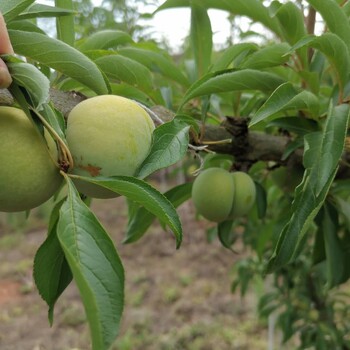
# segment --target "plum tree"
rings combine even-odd
[[[121,175],[134,176],[138,168],[148,154],[151,146],[152,138],[152,133],[155,127],[152,120],[146,111],[135,102],[123,97],[112,95],[100,95],[81,102],[72,109],[68,117],[66,134],[68,145],[74,160],[73,174],[90,177],[101,176],[112,176]],[[99,198],[111,198],[117,196],[117,194],[81,180],[77,180],[76,185],[79,191],[90,197]]]
[[[256,190],[254,182],[247,173],[239,171],[231,173],[222,168],[213,167],[205,170],[196,178],[193,184],[192,197],[194,204],[197,210],[202,216],[211,221],[220,222],[229,219],[233,219],[247,214],[250,210],[255,202],[256,194]]]
[[[233,219],[247,214],[251,209],[255,202],[256,194],[256,188],[254,182],[251,177],[246,173],[241,171],[237,171],[232,173],[232,175],[234,182],[235,193],[234,194],[233,203],[231,211],[229,215],[229,218]]]
[[[233,204],[234,192],[235,191],[233,178],[229,172],[222,168],[213,167],[213,168],[206,169],[200,173],[193,183],[192,194],[192,198],[194,205],[199,213],[205,218],[211,221],[218,222],[224,221],[230,213]]]
[[[1,106],[0,109],[0,138],[1,142],[0,155],[0,161],[1,165],[0,174],[0,211],[9,212],[25,211],[36,207],[48,200],[58,189],[63,179],[59,172],[57,161],[57,149],[54,140],[47,134],[45,139],[27,117],[23,111],[17,108]]]

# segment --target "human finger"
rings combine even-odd
[[[0,12],[0,54],[12,54],[14,53],[13,49],[8,33],[5,21],[3,16]]]
[[[0,88],[3,89],[9,87],[12,82],[12,79],[7,67],[4,61],[0,59]]]

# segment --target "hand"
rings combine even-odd
[[[1,13],[0,14],[0,54],[12,54],[14,53],[9,37],[7,30],[5,21]],[[4,61],[0,59],[0,88],[6,88],[12,83],[12,79],[10,74]]]

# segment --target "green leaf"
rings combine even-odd
[[[226,69],[231,63],[234,59],[242,54],[252,52],[258,50],[258,46],[256,44],[250,43],[239,43],[229,47],[225,50],[220,58],[216,60],[211,69],[211,71],[217,71]]]
[[[56,18],[56,22],[57,38],[70,46],[74,46],[75,38],[74,20],[74,16],[72,14],[68,16],[59,16]],[[57,8],[61,8],[73,11],[74,8],[73,4],[73,0],[55,0],[55,4]]]
[[[184,86],[188,86],[189,82],[180,69],[169,59],[165,56],[157,52],[154,52],[150,50],[135,48],[122,48],[118,50],[119,55],[120,54],[136,61],[144,65],[153,72],[162,74],[165,77],[169,78],[178,83]]]
[[[124,83],[111,83],[112,94],[113,94],[126,97],[137,101],[143,104],[144,105],[149,106],[153,104],[152,102],[152,98],[148,95],[140,90],[134,87]]]
[[[320,212],[319,216],[318,221],[319,230],[323,233],[325,250],[326,255],[327,283],[327,288],[331,288],[344,282],[344,266],[346,266],[346,262],[342,244],[338,236],[339,229],[338,216],[337,212],[335,208],[329,204],[325,204]]]
[[[346,2],[346,3],[342,5],[342,8],[345,13],[349,18],[350,14],[350,3],[348,2]]]
[[[95,62],[106,75],[114,79],[117,79],[139,88],[145,91],[149,91],[152,90],[153,85],[151,72],[148,68],[136,61],[126,57],[119,55],[106,55],[95,60]]]
[[[279,21],[282,32],[285,39],[290,45],[293,45],[302,38],[307,35],[307,31],[305,27],[304,18],[303,13],[297,5],[292,2],[287,2],[279,7],[275,14]],[[307,48],[300,48],[297,52],[303,66],[307,68],[308,64]]]
[[[299,40],[307,34],[304,22],[304,17],[303,13],[297,5],[292,2],[287,2],[279,7],[275,14],[278,19],[280,23],[280,26],[282,30],[284,38],[286,39],[289,44],[293,45]]]
[[[119,45],[123,45],[129,43],[133,43],[132,39],[128,33],[118,30],[113,30],[110,29],[106,30],[102,30],[95,33],[83,40],[78,44],[78,48],[83,51],[114,48]]]
[[[295,193],[295,198],[292,207],[293,212],[289,221],[283,229],[280,235],[277,245],[268,265],[268,271],[272,271],[294,260],[301,248],[305,238],[305,234],[312,223],[323,204],[336,174],[338,167],[338,163],[342,154],[348,125],[349,113],[349,106],[344,104],[336,107],[330,107],[325,127],[323,133],[312,133],[305,136],[304,166],[306,170],[302,184],[297,187]]]
[[[85,85],[98,94],[107,94],[109,91],[109,87],[106,82],[103,75],[94,62],[89,59],[79,51],[60,41],[39,33],[19,31],[15,30],[9,30],[10,38],[15,52],[20,55],[31,58],[31,59],[48,66],[76,80]]]
[[[47,103],[49,99],[49,93],[50,83],[46,76],[37,69],[34,65],[27,63],[19,63],[8,63],[8,67],[12,77],[15,82],[21,87],[25,88],[30,97],[33,106],[39,110],[42,109],[43,104]]]
[[[279,43],[270,45],[259,50],[255,52],[250,55],[244,60],[240,66],[241,69],[247,68],[256,69],[268,68],[282,65],[289,60],[289,55],[287,54],[290,50],[290,46],[285,43]]]
[[[189,131],[190,127],[187,123],[183,122],[181,118],[175,118],[170,122],[166,123],[156,128],[153,134],[153,139],[150,153],[141,165],[136,176],[140,178],[144,178],[158,170],[174,164],[183,158],[187,151],[189,140]]]
[[[275,127],[292,132],[298,135],[304,136],[306,134],[311,132],[315,132],[320,130],[318,123],[314,120],[310,119],[295,117],[281,117],[274,120],[266,125],[266,127]],[[303,146],[303,140],[302,143]]]
[[[42,4],[33,4],[30,6],[18,16],[17,16],[16,20],[21,20],[35,18],[57,17],[63,16],[67,16],[72,15],[77,13],[76,11],[63,8],[50,6]]]
[[[350,49],[350,39],[349,35],[350,29],[350,24],[345,12],[335,1],[331,0],[307,0],[307,2],[319,12],[325,21],[329,30],[335,34],[344,41],[349,51]]]
[[[129,220],[126,235],[123,241],[124,244],[132,243],[140,239],[146,232],[153,222],[156,217],[151,213],[143,207],[139,207],[129,218]],[[175,187],[164,193],[164,195],[174,206],[176,208],[186,201],[191,197],[192,183],[191,182],[182,184]]]
[[[294,141],[289,142],[285,149],[281,158],[282,162],[283,161],[287,160],[289,156],[293,154],[297,149],[302,149],[304,145],[304,141],[303,137],[298,137],[293,140]]]
[[[227,72],[213,76],[208,79],[203,80],[202,84],[195,83],[194,86],[189,89],[181,103],[181,107],[192,98],[216,93],[232,91],[257,90],[260,90],[264,92],[269,92],[274,90],[284,82],[280,77],[274,74],[250,69]]]
[[[318,224],[318,228],[316,232],[315,240],[313,248],[312,256],[312,260],[314,266],[315,265],[322,262],[326,260],[325,245],[323,231],[322,227]],[[320,212],[317,216],[315,220],[317,224],[318,219],[321,215],[321,210]]]
[[[261,219],[262,219],[265,217],[267,209],[267,193],[264,187],[264,186],[257,182],[255,182],[256,192],[256,201],[258,218]]]
[[[207,71],[211,61],[212,47],[213,44],[212,39],[213,34],[212,32],[210,19],[208,15],[207,10],[203,7],[192,2],[191,9],[191,27],[190,31],[191,45],[193,51],[196,64],[197,76],[203,76]]]
[[[317,96],[306,90],[299,92],[291,83],[287,82],[278,87],[270,96],[254,115],[250,123],[250,127],[259,123],[270,121],[278,117],[278,113],[290,110],[302,110],[308,113],[312,116],[318,116],[319,108],[319,101]]]
[[[65,132],[64,134],[65,126],[65,121],[63,115],[62,115],[57,111],[55,111],[53,107],[49,104],[43,104],[43,109],[40,113],[50,125],[58,135],[61,139],[63,141],[66,143]]]
[[[72,272],[83,302],[90,328],[93,350],[107,350],[117,336],[124,302],[124,272],[122,264],[114,245],[111,239],[98,220],[81,199],[71,180],[66,176],[68,187],[68,198],[61,207],[57,229],[57,234],[59,241]]]
[[[194,1],[186,0],[168,0],[160,6],[156,11],[159,11],[171,8],[182,7],[189,7],[191,3],[196,3],[207,8],[217,9],[227,11],[235,15],[246,16],[250,18],[255,22],[259,22],[261,23],[274,32],[278,34],[280,33],[280,27],[277,19],[273,18],[269,15],[269,10],[263,5],[261,1],[257,0],[237,0],[233,1],[227,0],[198,0]]]
[[[343,40],[336,35],[332,33],[324,33],[323,35],[317,36],[310,35],[303,38],[292,47],[291,50],[292,51],[299,49],[305,46],[312,47],[320,51],[325,55],[335,71],[336,79],[339,83],[342,89],[348,81],[349,77],[350,69],[350,59],[349,50]]]
[[[167,0],[160,6],[159,6],[155,12],[159,12],[159,11],[168,9],[172,8],[183,7],[189,7],[191,3],[190,4],[190,0]]]
[[[45,33],[44,31],[29,20],[13,20],[7,25],[7,29],[10,30],[15,30],[31,32],[35,32],[40,33],[45,35]]]
[[[72,274],[65,258],[64,253],[57,237],[57,226],[59,215],[59,211],[64,201],[62,200],[56,204],[51,213],[49,230],[47,238],[39,248],[34,258],[33,277],[39,293],[49,306],[49,319],[51,326],[53,322],[53,316],[54,306],[57,300],[72,280]]]
[[[320,194],[334,170],[337,166],[344,148],[345,138],[347,134],[347,130],[349,114],[349,107],[346,103],[335,107],[330,107],[324,133],[321,144],[319,146],[319,151],[317,155],[317,162],[315,162],[315,158],[312,162],[312,174],[311,184],[316,192],[316,196]],[[308,167],[309,167],[309,164],[304,164]]]
[[[237,237],[236,233],[233,229],[233,221],[231,220],[220,222],[217,227],[218,233],[218,237],[222,246],[234,252],[232,248],[233,243],[234,243]]]
[[[341,214],[345,221],[345,224],[348,231],[350,231],[350,203],[346,200],[343,199],[338,196],[333,196],[333,197],[335,200],[338,212]],[[348,184],[344,186],[347,188],[345,189],[346,193],[349,189],[349,186]],[[336,189],[332,188],[332,195],[335,190]],[[345,180],[346,183],[349,180]],[[344,185],[340,185],[341,188]]]
[[[10,0],[0,0],[0,11],[3,15],[4,17],[6,22],[8,22],[15,18],[15,17],[32,4],[36,0],[14,0],[8,1]]]
[[[95,177],[93,178],[74,175],[69,175],[74,179],[85,181],[101,186],[121,195],[122,195],[144,207],[161,221],[168,225],[175,235],[176,243],[176,248],[180,247],[182,239],[182,229],[180,220],[174,207],[167,198],[154,188],[142,180],[132,177],[124,176],[102,177]]]

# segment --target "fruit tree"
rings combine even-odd
[[[54,307],[61,294],[73,279],[78,286],[90,327],[92,350],[107,350],[117,336],[124,304],[124,269],[114,243],[89,207],[89,198],[127,197],[129,206],[129,221],[124,242],[131,243],[143,238],[156,218],[174,235],[174,249],[181,249],[182,227],[176,208],[186,201],[192,201],[198,212],[197,219],[213,221],[216,234],[224,249],[234,250],[238,240],[248,253],[234,267],[233,291],[239,290],[243,296],[251,282],[257,279],[269,281],[269,288],[260,295],[258,312],[262,318],[275,315],[285,343],[297,335],[300,349],[350,349],[350,313],[348,280],[350,276],[350,145],[348,133],[350,90],[350,0],[234,0],[165,0],[154,13],[184,6],[191,11],[190,31],[182,55],[173,55],[153,39],[146,40],[113,26],[75,32],[83,17],[75,0],[56,0],[54,5],[42,5],[33,0],[0,1],[0,10],[4,16],[14,52],[1,55],[11,74],[13,81],[9,88],[0,90],[0,211],[27,211],[54,197],[47,238],[38,249],[34,261],[34,279],[39,293],[48,304],[49,321],[53,323]],[[162,193],[147,182],[150,176],[183,160],[192,159],[191,179]],[[219,50],[213,44],[213,33],[209,12],[212,8],[227,12],[234,33]],[[48,33],[38,26],[36,18],[51,17],[56,21],[57,33]],[[242,17],[249,29],[244,31],[239,25]]]

